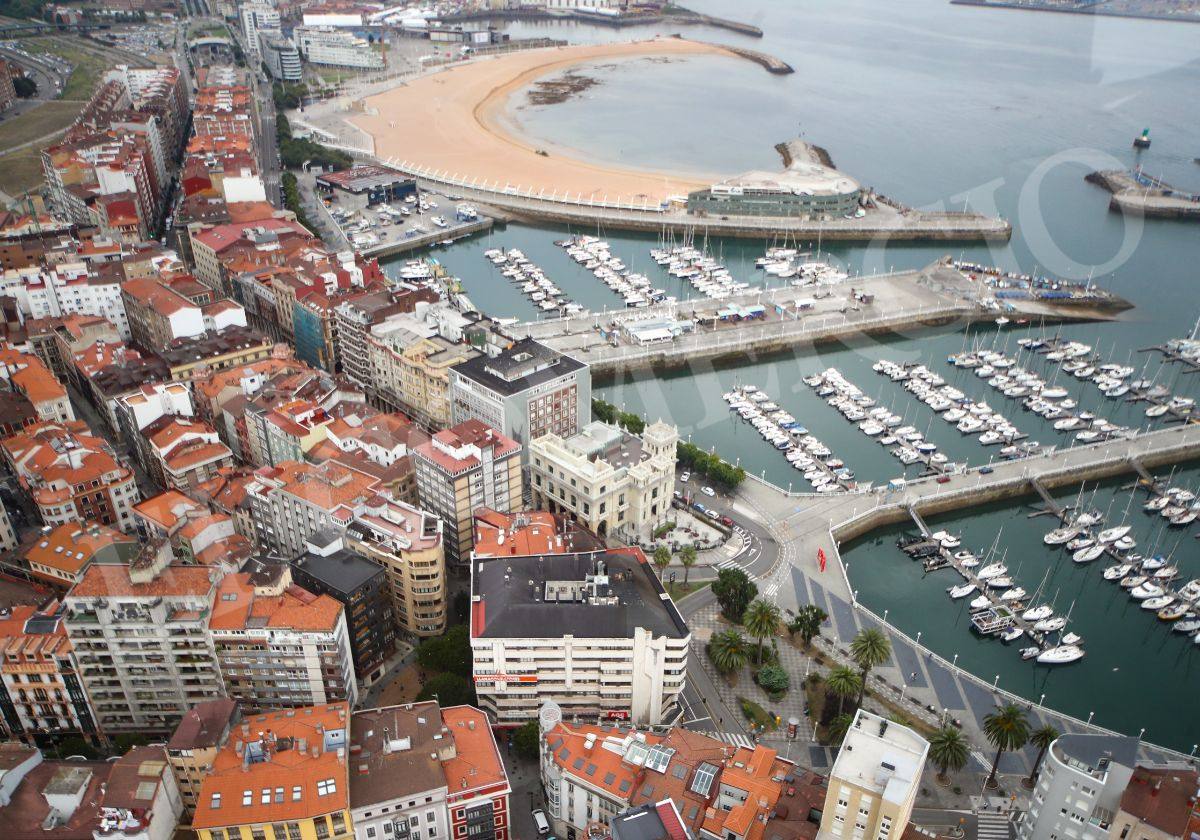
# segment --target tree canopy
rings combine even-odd
[[[720,606],[722,615],[730,621],[741,622],[747,608],[758,592],[757,585],[751,581],[747,574],[742,569],[723,569],[718,572],[718,576],[711,588]]]
[[[431,671],[451,673],[468,679],[472,674],[472,658],[467,625],[454,625],[443,636],[426,639],[417,649],[417,660],[421,667]]]

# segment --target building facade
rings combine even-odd
[[[293,39],[302,57],[311,64],[372,70],[384,67],[383,54],[375,49],[374,45],[365,39],[348,32],[327,27],[315,27],[301,26],[293,29]]]
[[[1109,838],[1125,791],[1129,784],[1136,766],[1139,741],[1135,737],[1083,734],[1067,734],[1057,738],[1046,752],[1029,806],[1017,826],[1016,836],[1022,840],[1042,840],[1053,837],[1098,840]]]
[[[185,816],[190,819],[195,810],[203,778],[211,771],[215,757],[227,741],[241,714],[235,701],[225,698],[198,703],[184,715],[166,745],[167,757],[179,789]]]

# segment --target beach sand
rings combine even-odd
[[[649,56],[734,55],[717,46],[672,37],[639,42],[533,50],[468,63],[435,73],[367,99],[366,106],[373,113],[350,116],[350,122],[374,137],[376,156],[447,172],[451,176],[501,189],[507,184],[526,190],[567,193],[597,200],[653,203],[711,185],[720,175],[652,172],[593,162],[555,149],[546,156],[537,154],[536,141],[515,134],[505,114],[511,95],[544,77],[583,64],[599,60]]]

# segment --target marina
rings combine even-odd
[[[499,269],[501,274],[507,278],[525,294],[531,302],[543,312],[570,315],[581,314],[585,311],[583,307],[566,297],[561,290],[550,280],[539,266],[531,261],[518,249],[509,249],[495,248],[484,251],[483,256]]]

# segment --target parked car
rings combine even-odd
[[[726,515],[720,517],[720,521],[723,525],[727,527],[732,528],[734,524],[732,519]]]
[[[690,472],[683,472],[680,476],[680,482],[688,482],[690,479]]]
[[[702,492],[706,495],[714,498],[716,494],[713,488],[709,486],[702,487]]]
[[[548,821],[544,813],[541,809],[536,809],[532,811],[532,816],[539,836],[544,836],[549,834],[550,828]]]
[[[950,475],[942,474],[936,478],[937,483],[942,484],[949,483],[951,479]]]

